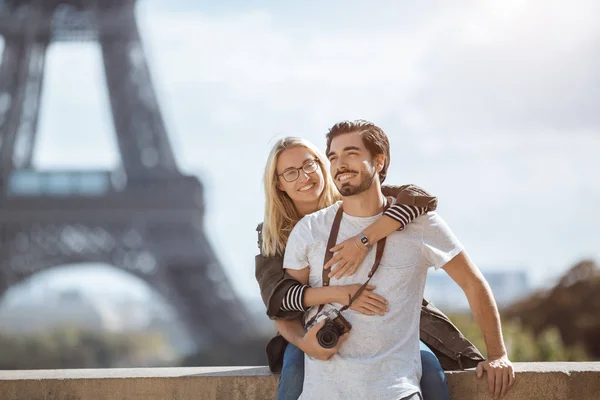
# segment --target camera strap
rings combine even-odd
[[[376,253],[375,260],[370,272],[369,272],[367,281],[361,286],[353,296],[349,296],[349,303],[339,310],[340,312],[349,308],[356,299],[360,296],[367,286],[375,272],[378,268],[382,258],[386,242],[386,236],[376,243]],[[323,265],[326,265],[329,260],[333,257],[333,253],[329,249],[333,248],[336,244],[340,226],[343,215],[343,202],[338,209],[333,222],[328,241],[325,253]],[[330,281],[329,274],[331,270],[331,267],[327,269],[323,268],[322,277],[323,287],[329,286]],[[305,326],[310,326],[324,308],[324,304],[320,304],[317,312]],[[386,202],[384,206],[384,212],[392,203],[391,199],[386,198]]]

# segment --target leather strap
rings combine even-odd
[[[385,238],[380,239],[377,243],[376,257],[374,263],[370,272],[369,272],[367,281],[365,282],[349,300],[349,303],[343,307],[339,310],[340,312],[345,310],[349,308],[356,299],[363,293],[375,272],[378,268],[382,258],[386,242],[386,236]]]
[[[352,304],[362,293],[366,288],[373,275],[378,268],[385,248],[386,240],[386,236],[377,242],[376,247],[376,257],[372,268],[368,275],[368,279],[357,291],[354,295],[349,298],[349,303],[340,309],[339,311],[343,311],[349,308]],[[340,226],[343,215],[343,202],[338,209],[333,222],[325,252],[323,265],[326,265],[328,261],[330,261],[334,254],[329,249],[333,248],[336,244]],[[332,268],[323,268],[322,277],[323,287],[329,286],[330,281],[329,274]],[[310,326],[324,308],[324,304],[320,304],[317,312],[305,326]],[[386,202],[384,206],[384,212],[390,206],[392,202],[390,199],[386,198]]]
[[[326,265],[330,261],[334,254],[329,249],[333,248],[336,244],[340,226],[343,215],[343,208],[341,203],[340,205],[334,219],[327,245],[324,258],[323,265]],[[323,267],[322,276],[323,287],[329,286],[330,280],[329,275],[331,268],[324,269]]]

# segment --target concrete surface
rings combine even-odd
[[[193,400],[216,399],[230,400],[275,399],[278,378],[270,373],[266,367],[220,367],[216,368],[162,368],[116,369],[48,370],[0,371],[0,400]],[[540,399],[546,400],[587,399],[600,400],[600,362],[578,363],[514,363],[518,378],[505,400]],[[490,399],[485,379],[477,380],[473,370],[447,373],[452,399],[470,400]]]

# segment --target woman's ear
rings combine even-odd
[[[281,191],[284,191],[279,181],[278,180],[275,184],[277,189]]]

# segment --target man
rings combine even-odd
[[[366,317],[352,310],[343,311],[343,315],[352,324],[352,329],[337,353],[328,360],[319,360],[307,356],[305,360],[305,378],[302,399],[417,399],[421,397],[419,385],[421,370],[419,351],[419,314],[428,267],[443,268],[465,292],[476,320],[482,331],[487,348],[488,360],[477,365],[477,376],[481,378],[486,371],[490,390],[494,397],[503,396],[514,381],[514,373],[503,343],[499,315],[490,288],[476,266],[472,263],[459,241],[436,213],[431,212],[417,219],[402,232],[392,233],[387,239],[379,267],[370,281],[389,302],[388,313]],[[380,128],[366,121],[340,122],[331,128],[327,135],[327,152],[332,177],[344,201],[306,216],[295,226],[288,240],[284,261],[285,270],[300,282],[315,287],[323,286],[323,262],[333,222],[339,207],[344,207],[336,243],[358,235],[357,246],[373,247],[380,238],[364,236],[363,230],[384,211],[386,199],[381,192],[381,184],[385,179],[390,159],[388,138]],[[373,248],[355,273],[336,279],[336,273],[329,274],[332,285],[364,283],[375,261],[376,252]],[[344,305],[336,303],[324,306],[323,313],[332,309],[339,309]],[[306,321],[312,320],[318,310],[312,309],[306,316]]]

